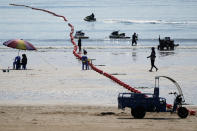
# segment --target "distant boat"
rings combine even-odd
[[[79,38],[84,39],[88,39],[90,37],[86,36],[85,35],[84,31],[83,33],[82,30],[79,31],[76,31],[75,36],[74,34],[74,38],[78,38],[77,39]]]
[[[85,17],[84,20],[87,21],[92,22],[96,21],[96,17],[95,19],[93,12],[91,15]]]
[[[110,34],[109,38],[114,39],[130,39],[130,37],[126,36],[125,37],[125,33],[119,33],[119,31],[114,31]]]

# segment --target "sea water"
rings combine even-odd
[[[170,75],[181,80],[184,87],[184,91],[189,98],[186,99],[191,103],[197,104],[192,98],[196,98],[197,94],[196,87],[197,83],[194,78],[197,76],[196,66],[197,66],[196,58],[197,44],[197,19],[196,15],[197,7],[197,0],[126,0],[122,1],[118,0],[37,0],[21,0],[17,1],[11,0],[0,0],[0,36],[1,66],[5,67],[9,66],[9,62],[3,61],[3,57],[11,52],[16,52],[18,51],[2,45],[4,41],[17,38],[26,40],[30,42],[42,52],[46,52],[50,55],[51,52],[66,52],[72,54],[73,46],[70,41],[69,35],[70,31],[70,27],[68,25],[69,22],[74,26],[75,30],[82,30],[90,38],[86,40],[82,40],[82,48],[88,49],[88,55],[97,59],[95,64],[104,64],[113,67],[117,67],[117,70],[121,73],[120,66],[127,66],[138,65],[147,71],[149,67],[149,62],[146,58],[150,53],[150,48],[159,44],[158,41],[159,35],[162,39],[167,36],[172,38],[179,46],[173,51],[156,51],[157,55],[156,64],[166,70],[162,75]],[[113,40],[109,39],[110,32],[117,30],[131,37],[134,32],[136,32],[139,38],[137,47],[131,47],[131,39],[125,40]],[[131,85],[138,86],[142,83],[142,86],[151,86],[150,82],[145,82],[147,79],[143,76],[138,76],[139,72],[136,72],[134,78],[131,70],[125,77],[125,82]],[[51,11],[64,16],[68,19],[68,22],[63,21],[63,19],[41,11],[38,11],[23,7],[19,7],[8,5],[11,3],[18,4],[22,4]],[[83,20],[89,14],[94,13],[97,20],[96,22],[87,22]],[[104,103],[109,103],[113,99],[113,105],[115,102],[114,98],[110,98],[110,91],[105,91],[102,97],[109,95]],[[177,76],[172,73],[173,71],[167,69],[174,66],[177,67],[177,73],[179,68],[183,71]],[[91,94],[99,91],[101,95],[103,90],[92,90]],[[58,93],[53,93],[53,95],[60,97]],[[66,63],[58,63],[63,66]],[[53,62],[48,58],[49,63]],[[187,72],[187,67],[191,69]],[[14,94],[9,92],[10,96]],[[113,95],[118,94],[115,91]],[[0,100],[4,100],[2,96]],[[77,98],[72,101],[77,101]],[[182,77],[184,75],[188,77]]]
[[[157,45],[159,34],[161,38],[168,36],[175,40],[175,43],[180,44],[180,46],[185,46],[189,45],[192,46],[196,45],[197,40],[196,36],[197,32],[197,20],[196,13],[197,1],[193,0],[172,0],[174,1],[166,0],[126,0],[122,1],[118,0],[71,0],[73,1],[65,0],[58,1],[56,0],[21,0],[17,1],[9,0],[1,0],[0,5],[1,30],[0,35],[1,36],[0,41],[1,43],[8,39],[19,38],[29,40],[37,46],[55,46],[61,45],[72,46],[69,42],[69,33],[70,29],[67,25],[68,23],[63,21],[63,19],[53,16],[44,12],[37,11],[22,7],[9,6],[10,3],[22,4],[48,10],[64,16],[68,19],[68,22],[72,23],[76,30],[82,30],[91,38],[84,43],[90,46],[113,46],[114,44],[122,46],[130,45],[130,41],[110,41],[109,36],[112,31],[117,30],[124,33],[130,38],[135,31],[139,36],[139,45],[146,46],[150,46]],[[87,22],[82,19],[93,12],[94,13],[97,20],[96,22]]]

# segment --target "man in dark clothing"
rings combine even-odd
[[[132,47],[134,44],[134,42],[136,46],[137,44],[137,40],[138,38],[136,33],[134,31],[134,34],[132,36]]]
[[[151,62],[151,69],[148,71],[152,72],[153,66],[156,70],[157,72],[158,69],[154,64],[156,56],[155,49],[154,47],[150,48],[152,49],[151,55],[146,58],[150,58]]]
[[[78,41],[79,52],[81,52],[81,38],[79,38]]]
[[[94,19],[94,13],[92,13],[91,16],[92,19]]]
[[[21,62],[22,66],[22,69],[26,70],[27,60],[27,58],[25,54],[22,54],[22,64]]]

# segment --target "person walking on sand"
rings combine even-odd
[[[134,31],[134,34],[132,36],[132,46],[133,46],[135,42],[135,45],[137,45],[137,41],[138,37],[136,33]]]
[[[155,52],[155,48],[153,47],[150,49],[152,50],[151,55],[146,58],[150,58],[151,62],[151,69],[148,71],[152,72],[153,66],[156,70],[157,72],[158,68],[155,66],[154,62],[155,64],[156,53]]]
[[[79,36],[78,42],[79,52],[81,52],[81,38]]]

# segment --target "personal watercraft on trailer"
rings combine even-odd
[[[78,38],[77,39],[79,38],[84,39],[88,39],[90,37],[86,36],[85,35],[84,31],[83,33],[82,30],[79,31],[76,31],[74,38]]]
[[[110,34],[109,38],[114,39],[130,39],[130,37],[126,36],[125,37],[125,33],[119,33],[119,31],[114,31]]]

